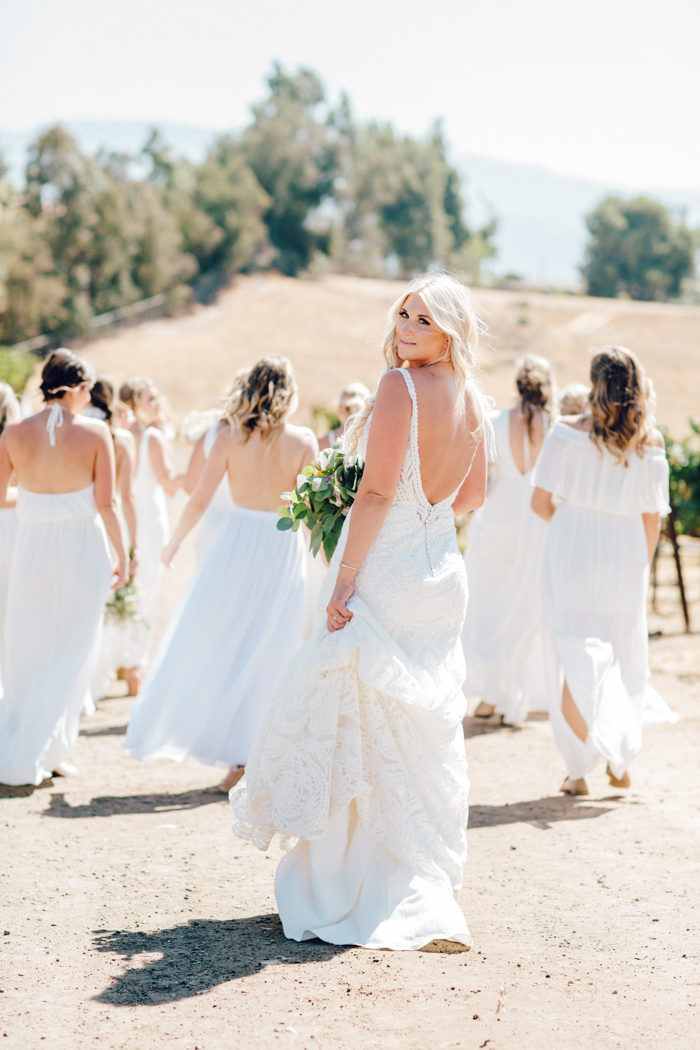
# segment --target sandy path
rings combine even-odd
[[[567,800],[556,794],[563,772],[546,721],[532,720],[519,732],[466,720],[466,745],[472,783],[469,857],[461,900],[476,943],[468,955],[382,953],[284,941],[275,909],[273,887],[277,845],[265,855],[232,837],[228,802],[210,789],[218,773],[205,767],[134,763],[119,751],[130,706],[122,697],[101,701],[96,715],[84,722],[76,756],[80,779],[55,780],[52,787],[0,799],[2,882],[0,1030],[3,1047],[35,1050],[43,1041],[66,1050],[82,1047],[229,1050],[237,1045],[300,1048],[477,1048],[521,1050],[688,1047],[696,1042],[700,995],[697,888],[700,875],[698,778],[700,655],[697,638],[681,635],[676,613],[653,619],[667,634],[651,643],[655,683],[683,720],[649,732],[628,794],[610,790],[601,770],[593,777],[591,799]],[[188,573],[185,557],[168,580],[168,605]],[[675,610],[673,593],[662,587],[661,612]],[[697,564],[691,572],[691,590],[698,598],[700,575]],[[502,985],[506,1012],[496,1013]]]
[[[84,724],[75,757],[82,776],[39,790],[0,798],[0,1043],[9,1050],[36,1050],[42,1041],[66,1050],[85,1047],[226,1050],[246,1046],[361,1050],[460,1047],[478,1050],[686,1049],[697,1044],[700,995],[698,932],[700,853],[698,786],[700,651],[696,636],[681,635],[674,593],[663,587],[652,627],[665,633],[652,642],[653,682],[682,717],[680,723],[651,731],[633,771],[633,790],[616,794],[598,771],[588,800],[563,799],[556,793],[564,773],[546,721],[531,720],[519,732],[466,720],[466,746],[472,783],[468,862],[461,901],[475,939],[474,951],[463,955],[382,953],[284,941],[275,911],[273,885],[278,846],[263,854],[233,838],[228,803],[210,789],[219,776],[207,767],[134,763],[119,751],[130,707],[123,696],[105,700]],[[188,368],[167,369],[167,355],[147,354],[142,326],[99,344],[90,355],[117,374],[158,369],[179,414],[178,390],[189,389]],[[193,568],[189,546],[166,581],[156,631],[161,633]],[[338,337],[339,380],[364,375],[352,350]],[[700,557],[688,547],[694,623],[700,623]],[[232,364],[223,354],[200,396],[203,406]],[[506,388],[507,366],[501,362],[490,379]],[[389,299],[393,289],[376,287],[377,297]],[[172,348],[182,318],[172,323]],[[330,318],[329,330],[348,321]],[[675,404],[668,386],[665,404]]]

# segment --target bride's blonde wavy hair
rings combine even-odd
[[[627,451],[636,451],[640,458],[644,453],[644,445],[649,444],[655,423],[653,414],[654,400],[653,387],[636,355],[628,349],[620,346],[606,346],[599,349],[592,358],[590,371],[591,385],[589,400],[592,421],[591,438],[600,450],[604,446],[618,459],[627,466]]]
[[[386,372],[400,367],[404,364],[397,346],[396,323],[400,312],[408,296],[415,294],[420,296],[436,325],[447,338],[448,344],[444,359],[450,362],[454,369],[459,392],[464,393],[469,384],[475,394],[479,408],[480,421],[476,433],[482,429],[490,404],[474,379],[477,369],[476,354],[480,338],[486,332],[486,326],[477,315],[469,289],[456,278],[446,273],[431,273],[414,278],[389,310],[387,332],[382,345],[382,350],[386,363]],[[351,456],[356,453],[366,422],[370,418],[377,394],[367,397],[361,410],[348,421],[343,441],[346,452]]]
[[[223,401],[221,418],[243,434],[246,442],[254,431],[258,432],[263,440],[268,441],[280,431],[287,417],[296,409],[298,401],[298,389],[291,363],[287,358],[275,355],[270,355],[261,359],[253,366],[239,371]]]

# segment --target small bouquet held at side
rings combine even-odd
[[[297,531],[303,522],[310,530],[310,550],[315,557],[322,544],[327,560],[331,559],[339,540],[344,520],[356,497],[363,471],[363,463],[359,461],[348,461],[344,452],[338,446],[321,451],[318,459],[304,469],[297,479],[295,490],[280,494],[289,504],[279,508],[277,529]]]

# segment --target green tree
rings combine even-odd
[[[269,97],[253,108],[253,121],[243,133],[241,143],[246,159],[269,200],[264,216],[274,254],[272,263],[291,276],[309,265],[315,251],[328,252],[330,242],[328,232],[313,227],[312,212],[326,199],[333,198],[333,184],[337,171],[337,146],[334,135],[329,129],[329,114],[324,110],[325,94],[319,78],[309,69],[300,69],[296,75],[288,75],[277,63],[268,79]]]
[[[682,280],[693,273],[696,236],[683,222],[674,223],[669,212],[660,202],[644,197],[625,200],[618,196],[608,196],[585,219],[591,235],[586,250],[586,261],[581,269],[590,295],[608,297],[624,295],[637,300],[663,300],[680,295]]]

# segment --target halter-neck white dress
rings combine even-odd
[[[143,432],[139,446],[137,471],[133,486],[137,515],[138,565],[136,578],[139,594],[139,621],[131,625],[130,640],[125,653],[125,667],[134,667],[146,663],[151,632],[157,610],[160,587],[164,567],[161,558],[162,551],[169,539],[169,525],[165,492],[156,477],[150,460],[149,443],[156,428],[148,427]]]
[[[166,758],[181,762],[192,759],[214,766],[246,765],[251,745],[263,722],[279,678],[302,641],[305,563],[303,534],[278,531],[278,513],[233,505],[218,527],[161,642],[142,689],[134,703],[124,745],[134,758],[144,761]]]
[[[419,949],[437,937],[470,945],[470,934],[457,900],[465,864],[468,784],[462,725],[464,662],[460,638],[467,597],[465,568],[457,544],[452,506],[456,493],[434,506],[425,498],[420,473],[417,400],[410,371],[401,369],[413,403],[410,436],[396,494],[384,523],[356,577],[355,593],[348,604],[354,616],[344,629],[330,634],[323,613],[334,585],[348,530],[344,528],[319,600],[317,629],[293,660],[279,686],[265,725],[254,745],[244,779],[231,791],[235,833],[266,850],[275,832],[298,841],[280,862],[274,884],[285,935],[297,941],[317,937],[333,944],[359,944],[370,948]]]
[[[210,502],[197,527],[194,540],[197,560],[200,563],[214,535],[233,505],[228,479],[225,475],[219,484]],[[210,453],[221,427],[221,422],[215,422],[206,431],[203,443],[203,453],[206,461]]]
[[[634,452],[628,454],[626,467],[605,448],[598,449],[588,433],[558,421],[548,435],[537,462],[533,484],[561,498],[550,524],[542,562],[542,602],[547,658],[550,724],[572,780],[588,775],[602,756],[615,776],[621,777],[641,748],[643,730],[655,724],[678,719],[649,682],[647,608],[649,565],[642,513],[668,513],[668,466],[664,448],[648,446],[641,457]],[[562,715],[561,698],[564,679],[588,728],[585,744],[575,735]]]
[[[525,721],[529,710],[547,710],[547,695],[541,615],[540,582],[541,559],[547,534],[547,524],[532,511],[532,470],[530,444],[526,430],[523,444],[525,471],[520,471],[513,457],[510,440],[510,409],[491,414],[495,440],[495,454],[490,465],[486,501],[471,517],[465,559],[469,590],[469,599],[462,637],[466,664],[465,695],[478,697],[495,707],[507,724],[520,725]]]
[[[97,514],[92,484],[83,490],[59,494],[35,493],[19,487],[17,507],[18,525],[9,582],[5,631],[4,697],[0,703],[0,782],[13,785],[38,784],[64,766],[77,739],[79,719],[97,657],[103,611],[111,579],[111,562],[103,522]]]

